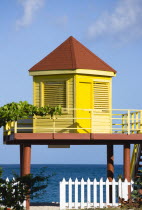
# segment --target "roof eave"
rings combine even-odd
[[[35,76],[50,75],[56,75],[71,74],[76,74],[93,75],[102,76],[115,77],[117,72],[115,71],[116,72],[112,71],[100,70],[86,69],[66,69],[62,70],[37,70],[33,71],[35,70],[30,71],[29,69],[29,75],[31,76]]]

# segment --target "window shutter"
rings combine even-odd
[[[54,106],[61,105],[64,109],[66,106],[66,82],[45,82],[44,85],[44,104],[45,106],[47,105]]]
[[[109,109],[110,107],[110,99],[109,95],[110,97],[109,91],[110,93],[109,83],[107,82],[94,82],[94,109],[100,109],[104,110],[104,111]]]
[[[41,96],[41,87],[39,82],[35,82],[34,89],[34,96],[33,94],[34,98],[34,105],[36,106],[40,106]]]

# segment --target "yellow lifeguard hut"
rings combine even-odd
[[[21,119],[16,122],[8,122],[4,129],[4,143],[11,145],[20,145],[20,166],[21,175],[30,174],[31,145],[47,145],[50,147],[68,147],[71,145],[106,145],[107,149],[107,176],[110,181],[112,181],[114,173],[114,164],[113,145],[123,145],[124,153],[124,177],[128,180],[132,177],[137,176],[139,170],[142,166],[140,163],[142,154],[142,110],[131,109],[112,109],[112,77],[116,76],[116,71],[93,53],[73,37],[70,37],[58,47],[29,70],[29,74],[33,77],[33,103],[37,106],[43,106],[47,105],[54,106],[61,105],[62,109],[62,116],[55,116],[52,120],[49,116],[43,117],[35,116],[28,119]],[[130,163],[130,144],[135,144],[131,161],[131,166]]]
[[[74,38],[71,36],[64,42],[48,55],[30,69],[29,73],[33,78],[33,91],[34,105],[39,106],[43,106],[48,105],[52,106],[61,105],[62,109],[62,118],[56,119],[56,127],[53,126],[54,122],[49,120],[50,119],[44,120],[38,118],[34,120],[34,132],[49,132],[53,131],[53,127],[57,132],[74,133],[111,133],[111,127],[112,93],[112,77],[116,76],[116,71],[107,64]]]

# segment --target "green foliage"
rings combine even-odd
[[[139,204],[141,207],[142,205],[142,171],[140,171],[140,176],[135,178],[134,183],[134,189],[131,195],[133,199],[134,200],[140,203]]]
[[[47,116],[45,115],[50,114],[52,118],[54,114],[61,114],[61,106],[52,107],[48,106],[43,107],[39,107],[32,105],[25,101],[23,102],[21,101],[18,103],[13,102],[5,105],[1,107],[0,108],[0,127],[5,126],[7,122],[16,121],[19,119],[24,119],[29,117],[30,116],[38,115],[39,116]]]
[[[1,197],[0,201],[0,205],[7,207],[11,207],[14,209],[18,210],[22,210],[24,209],[23,204],[24,200],[28,199],[26,198],[30,198],[32,199],[39,196],[44,192],[43,190],[47,187],[49,178],[52,176],[43,176],[42,174],[40,175],[35,176],[31,174],[26,175],[21,177],[17,175],[16,175],[14,179],[7,181],[4,179],[0,178],[0,197]]]
[[[119,174],[117,177],[117,182],[120,178],[122,182],[123,180],[124,182],[124,178],[122,174]]]
[[[3,172],[2,168],[0,168],[0,179],[2,176],[2,172]]]
[[[128,199],[128,201],[124,201],[124,199],[119,199],[119,201],[121,204],[121,208],[124,209],[139,209],[141,206],[140,200],[137,198],[134,200],[133,198],[129,198],[131,199]]]
[[[134,190],[132,191],[130,199],[127,200],[129,201],[124,201],[123,197],[121,200],[120,198],[121,208],[131,209],[129,208],[137,209],[141,209],[142,207],[142,172],[141,170],[140,176],[135,178],[134,183]],[[122,179],[123,181],[123,178]]]

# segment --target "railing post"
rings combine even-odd
[[[134,121],[135,115],[134,117],[135,113],[132,113],[130,114],[131,120],[132,134],[136,133],[135,132],[135,119]]]
[[[90,130],[92,134],[93,132],[93,109],[91,112],[91,130]]]
[[[125,119],[124,121],[125,116],[126,115],[122,114],[122,133],[124,133],[125,128],[125,124],[124,126],[125,123]]]
[[[9,129],[8,134],[9,135],[11,135],[11,122],[8,122],[8,131]]]
[[[55,133],[55,116],[53,116],[53,133]]]
[[[142,111],[140,111],[140,133],[142,133]]]
[[[136,131],[138,134],[139,130],[138,132],[139,128],[139,112],[136,112]]]
[[[14,129],[14,133],[17,133],[17,121],[15,121]]]
[[[66,181],[63,177],[63,179],[60,183],[60,209],[63,210],[64,210],[66,206],[65,207],[66,200],[66,196],[65,198],[66,192],[66,188],[65,186],[66,182]]]
[[[128,110],[128,134],[130,134],[130,125],[131,127],[130,123],[130,119],[131,121],[130,116],[130,110]]]

